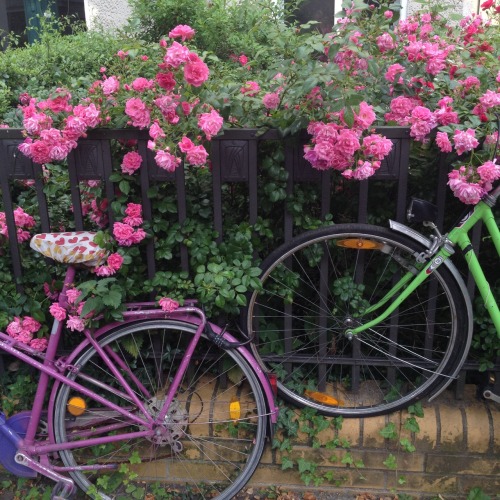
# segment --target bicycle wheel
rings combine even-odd
[[[161,498],[207,498],[230,499],[247,483],[259,463],[265,442],[267,418],[265,401],[259,381],[240,354],[235,350],[224,351],[202,337],[191,360],[190,365],[165,419],[165,426],[155,436],[135,438],[131,433],[146,429],[93,400],[83,403],[86,398],[66,385],[61,385],[55,398],[53,426],[57,443],[67,443],[87,437],[104,437],[114,434],[130,434],[121,441],[58,452],[62,461],[78,486],[89,495],[98,498],[143,498],[147,494]],[[176,373],[188,343],[196,332],[196,327],[189,323],[166,319],[145,321],[123,326],[103,336],[99,341],[113,357],[116,366],[130,366],[138,381],[121,369],[122,374],[153,415],[157,414],[165,399],[169,385]],[[114,403],[139,415],[139,411],[92,347],[88,347],[71,365],[79,368],[70,377]]]
[[[254,292],[250,298],[247,313],[247,329],[255,334],[254,354],[262,366],[277,373],[280,395],[299,406],[309,406],[326,415],[353,417],[369,416],[391,412],[409,405],[448,382],[468,345],[466,302],[453,276],[445,266],[441,266],[386,320],[351,338],[345,331],[375,318],[378,314],[367,309],[382,299],[385,295],[406,272],[417,267],[415,256],[425,248],[417,242],[385,228],[359,224],[345,224],[323,228],[303,234],[272,253],[262,266],[262,290]]]

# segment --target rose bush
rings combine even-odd
[[[209,164],[209,141],[225,127],[278,128],[284,136],[307,129],[310,139],[304,150],[305,157],[317,170],[334,169],[347,179],[364,179],[372,175],[389,152],[390,142],[373,132],[375,125],[409,125],[415,145],[448,153],[456,164],[448,181],[455,195],[465,203],[476,203],[500,174],[493,152],[498,135],[495,116],[499,111],[499,63],[498,2],[484,2],[483,8],[493,19],[472,15],[453,26],[435,9],[396,23],[397,8],[388,0],[375,9],[358,0],[346,3],[345,14],[327,35],[314,32],[314,25],[299,27],[273,15],[254,16],[256,39],[225,59],[196,50],[197,34],[187,23],[168,28],[169,36],[154,45],[128,42],[95,71],[101,75],[84,91],[65,85],[40,98],[24,93],[21,97],[22,121],[28,137],[20,149],[38,163],[47,164],[47,191],[63,169],[59,165],[91,127],[147,129],[158,167],[171,172],[185,164],[189,187],[190,219],[181,227],[164,222],[168,214],[175,210],[175,200],[167,188],[154,188],[149,192],[159,213],[150,224],[143,221],[136,182],[143,160],[134,143],[115,143],[114,153],[116,161],[113,179],[119,188],[113,208],[116,223],[99,241],[112,252],[106,263],[94,270],[102,284],[92,278],[79,286],[82,292],[72,316],[70,327],[77,330],[83,326],[76,319],[100,308],[119,311],[126,296],[142,296],[163,287],[172,289],[175,302],[192,294],[208,305],[232,314],[245,297],[231,288],[226,297],[216,293],[224,273],[240,281],[241,263],[252,259],[258,249],[268,250],[274,243],[273,204],[284,202],[286,177],[278,151],[265,158],[261,205],[268,217],[258,221],[259,242],[238,218],[238,209],[233,210],[227,244],[217,245],[208,222],[211,200],[207,192],[209,169],[199,168]],[[144,284],[140,243],[154,237],[156,256],[171,265],[173,242],[183,242],[195,250],[190,256],[193,278],[162,266],[155,278]],[[108,228],[108,202],[99,183],[91,180],[82,186],[83,212],[98,229]],[[305,229],[321,224],[306,205],[317,199],[311,189],[303,187],[288,202],[298,228]],[[246,205],[236,187],[230,193],[232,208]],[[421,154],[412,172],[423,170]],[[28,226],[19,226],[23,238]],[[254,279],[252,269],[243,278]],[[65,227],[63,215],[59,226]]]

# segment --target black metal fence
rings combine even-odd
[[[213,193],[213,227],[218,233],[219,242],[224,239],[223,224],[223,186],[229,184],[243,184],[247,191],[249,224],[255,224],[259,214],[258,193],[259,163],[259,151],[263,143],[270,141],[281,141],[284,147],[285,167],[288,173],[286,189],[287,195],[292,195],[296,183],[308,183],[316,187],[320,194],[321,216],[336,211],[333,185],[334,179],[330,171],[315,171],[303,157],[303,145],[306,138],[300,136],[282,139],[277,131],[271,130],[261,134],[259,130],[233,129],[212,140],[211,150]],[[81,199],[80,182],[92,180],[100,180],[108,201],[108,216],[111,225],[113,221],[111,205],[115,195],[115,187],[110,178],[112,171],[112,155],[111,142],[115,140],[137,140],[137,150],[144,160],[139,174],[144,220],[152,220],[152,205],[147,195],[149,188],[156,182],[168,182],[175,186],[177,201],[177,218],[181,225],[187,218],[185,173],[181,167],[172,174],[157,167],[152,152],[147,149],[148,132],[129,129],[117,130],[98,129],[90,132],[87,138],[80,140],[78,147],[68,156],[68,171],[75,230],[85,230]],[[0,129],[0,185],[3,208],[8,229],[8,243],[11,256],[13,276],[19,281],[23,274],[23,265],[17,240],[13,214],[14,206],[13,192],[14,181],[30,181],[36,194],[41,232],[54,231],[44,187],[42,166],[32,162],[18,151],[18,146],[24,139],[21,131],[13,129]],[[408,168],[410,151],[409,129],[404,127],[380,127],[379,131],[394,142],[393,151],[371,180],[359,182],[352,195],[356,197],[357,213],[355,217],[360,222],[368,221],[371,210],[370,186],[375,182],[390,186],[396,198],[387,200],[391,218],[404,223],[409,191],[410,172]],[[442,162],[436,173],[436,191],[429,196],[437,202],[439,211],[438,224],[442,227],[447,207],[447,165]],[[283,212],[278,219],[283,222],[284,239],[289,240],[295,232],[292,216],[283,204]],[[150,241],[146,247],[147,278],[152,279],[156,271],[154,242]],[[188,250],[180,244],[180,264],[183,270],[189,271]],[[464,368],[470,370],[477,369],[477,364],[470,361]],[[474,235],[475,244],[479,245],[480,233],[480,228]],[[473,294],[473,281],[468,285]]]

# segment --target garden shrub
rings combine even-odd
[[[449,26],[436,9],[396,25],[393,2],[385,1],[378,10],[359,0],[346,4],[346,17],[327,36],[286,22],[273,2],[185,2],[132,0],[137,23],[130,25],[127,38],[81,32],[66,38],[50,28],[32,48],[10,49],[0,59],[0,68],[8,77],[4,93],[13,105],[15,93],[26,93],[22,103],[28,139],[20,149],[38,163],[46,164],[51,214],[61,228],[71,229],[64,158],[87,129],[97,126],[150,128],[150,146],[159,167],[172,172],[184,161],[188,190],[188,217],[183,225],[177,224],[175,194],[168,185],[153,185],[149,193],[155,212],[150,225],[142,220],[137,175],[137,151],[134,144],[114,143],[113,181],[118,189],[112,208],[117,225],[108,231],[104,218],[105,198],[98,183],[81,186],[86,198],[89,229],[100,230],[99,241],[113,252],[114,262],[99,267],[102,282],[89,275],[81,285],[82,299],[88,299],[84,310],[119,317],[125,298],[169,295],[180,302],[188,294],[200,299],[210,315],[234,316],[245,301],[245,293],[257,286],[255,265],[282,239],[282,221],[273,217],[286,203],[298,232],[332,222],[352,221],[353,194],[357,188],[350,178],[365,179],[377,169],[388,145],[371,133],[372,126],[385,123],[409,126],[414,140],[410,172],[412,193],[426,197],[435,184],[438,152],[456,149],[455,159],[463,160],[450,178],[458,198],[471,203],[488,188],[488,176],[498,178],[500,169],[489,161],[486,176],[479,169],[491,158],[496,130],[493,115],[499,104],[498,75],[499,33],[474,15],[454,28]],[[210,222],[212,202],[210,170],[205,167],[210,139],[221,130],[223,120],[226,127],[278,128],[285,137],[307,128],[312,138],[304,152],[314,168],[337,170],[334,214],[322,220],[317,187],[301,184],[287,200],[283,150],[274,146],[261,150],[259,188],[259,221],[253,228],[243,218],[247,207],[246,191],[239,185],[224,185],[224,243],[218,243]],[[370,222],[380,222],[388,216],[387,192],[374,184]],[[153,237],[159,274],[145,282],[143,244]],[[188,246],[192,274],[179,271],[178,242]],[[44,137],[38,124],[42,115],[50,116],[50,138]],[[27,209],[34,199],[20,193],[15,202]],[[4,115],[5,123],[19,125],[19,115],[11,111]],[[29,272],[41,265],[38,256],[27,260]],[[62,112],[50,108],[59,98],[69,110]],[[49,142],[66,138],[63,152]],[[26,67],[37,67],[37,79],[30,78]]]

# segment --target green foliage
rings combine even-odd
[[[63,18],[58,21],[49,23],[43,22],[39,39],[31,45],[21,46],[11,43],[7,49],[0,53],[0,74],[2,82],[0,86],[0,118],[15,126],[20,126],[19,118],[15,111],[20,95],[24,93],[43,98],[55,87],[71,87],[75,94],[86,88],[95,80],[100,78],[99,68],[109,65],[117,51],[123,47],[124,40],[114,35],[94,31],[88,32],[82,27],[72,24],[73,34],[65,35],[70,21]]]
[[[28,366],[17,361],[13,361],[12,358],[5,358],[4,362],[7,368],[4,372],[0,374],[0,407],[7,416],[11,416],[17,412],[31,407],[36,390],[36,382],[38,378],[37,374]]]

